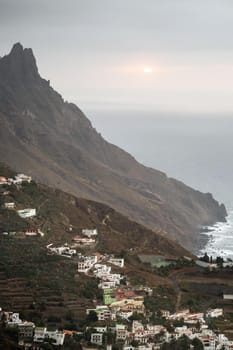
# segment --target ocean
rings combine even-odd
[[[228,212],[227,222],[223,223],[219,222],[212,226],[207,227],[209,231],[201,233],[208,236],[208,241],[205,247],[200,251],[198,255],[201,256],[206,253],[210,256],[215,257],[220,256],[226,259],[228,258],[233,259],[233,209],[229,209]]]

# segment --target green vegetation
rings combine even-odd
[[[16,232],[24,230],[28,225],[27,221],[23,219],[13,210],[11,210],[0,208],[0,233],[3,232]]]
[[[146,296],[144,300],[145,307],[153,313],[156,313],[158,316],[158,312],[163,309],[169,310],[169,311],[173,312],[175,307],[176,296],[174,290],[171,288],[165,286],[161,286],[155,289],[154,288],[153,295],[151,296]]]

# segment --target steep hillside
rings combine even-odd
[[[23,183],[21,187],[4,185],[0,185],[0,233],[23,230],[31,226],[36,227],[40,227],[45,234],[42,241],[44,247],[51,242],[58,243],[72,242],[72,238],[86,228],[97,228],[100,233],[98,237],[98,241],[94,248],[100,252],[119,253],[122,251],[129,252],[133,251],[139,253],[144,252],[176,257],[185,255],[190,255],[183,247],[173,241],[166,238],[162,230],[153,231],[129,219],[110,207],[100,203],[80,198],[75,197],[60,190],[42,185],[33,181],[30,183]],[[36,216],[28,219],[23,219],[17,214],[17,210],[26,208],[36,208]],[[0,162],[0,176],[6,176],[14,174],[6,165]],[[15,209],[8,209],[4,208],[4,203],[11,203],[15,203]],[[69,231],[71,225],[73,229]]]
[[[41,182],[56,187],[79,196],[106,203],[126,215],[154,230],[161,229],[166,232],[170,238],[176,239],[186,247],[193,248],[198,238],[197,233],[201,224],[205,225],[224,220],[226,215],[225,205],[220,205],[212,198],[211,194],[204,194],[194,190],[175,180],[167,177],[164,173],[141,165],[129,154],[104,140],[100,134],[93,128],[90,122],[78,107],[64,101],[60,95],[52,89],[49,82],[40,77],[33,54],[31,49],[25,49],[19,44],[15,44],[9,55],[0,58],[0,136],[1,140],[0,159],[8,163],[17,169],[31,174]]]
[[[74,244],[73,237],[80,233],[83,228],[97,228],[99,233],[96,243],[90,246],[77,247],[77,251],[89,254],[95,252],[125,256],[125,267],[122,272],[127,276],[132,277],[134,281],[142,281],[146,285],[157,286],[161,284],[167,284],[171,283],[160,275],[156,276],[151,269],[144,271],[144,266],[139,261],[137,257],[139,253],[145,253],[162,254],[168,257],[178,257],[190,254],[178,244],[161,236],[162,232],[154,232],[130,220],[106,205],[83,199],[77,198],[61,191],[38,184],[33,181],[19,186],[13,185],[0,185],[0,249],[1,253],[0,266],[0,293],[1,307],[12,309],[32,314],[34,319],[49,319],[50,315],[57,315],[64,321],[69,310],[81,321],[85,316],[85,308],[93,306],[93,298],[101,299],[102,293],[97,287],[97,280],[77,272],[78,262],[77,257],[71,259],[56,255],[49,255],[46,246],[50,244],[57,245],[66,243],[70,245]],[[36,208],[36,217],[21,219],[16,211],[25,208]],[[37,227],[43,232],[44,236],[29,237],[24,234],[25,228]],[[0,174],[5,177],[14,176],[14,171],[0,163]],[[15,209],[8,209],[4,208],[4,203],[15,203]],[[11,233],[7,235],[2,232]]]

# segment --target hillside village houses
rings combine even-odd
[[[20,185],[24,182],[30,183],[32,180],[31,176],[28,176],[24,174],[18,174],[13,178],[7,178],[3,176],[0,176],[0,185],[12,185],[10,184]]]
[[[94,345],[98,345],[102,349],[112,349],[110,344],[107,345],[105,341],[105,334],[110,333],[115,334],[116,342],[119,342],[124,350],[153,350],[160,349],[160,345],[164,342],[169,342],[173,339],[177,339],[184,335],[191,339],[198,338],[202,343],[205,350],[221,350],[223,346],[227,350],[233,349],[233,342],[229,340],[224,334],[216,334],[208,328],[204,318],[198,328],[185,325],[180,327],[175,327],[174,331],[170,332],[162,325],[156,325],[149,323],[143,323],[137,320],[124,324],[120,323],[113,318],[109,309],[105,306],[100,306],[95,309],[99,315],[98,319],[103,322],[110,319],[115,323],[110,326],[104,325],[96,325],[86,328],[91,330],[90,342]],[[32,322],[21,320],[19,313],[15,313],[11,311],[3,311],[0,307],[0,319],[5,321],[6,327],[15,327],[18,331],[18,345],[25,349],[29,346],[35,346],[51,340],[54,346],[62,346],[65,340],[66,334],[72,335],[76,331],[56,330],[49,330],[45,327],[38,327]],[[221,312],[215,308],[211,313],[215,311],[214,316]],[[132,346],[132,341],[136,342],[138,346]],[[88,308],[87,314],[93,310]],[[160,337],[155,338],[156,334]],[[187,310],[184,311],[185,315]]]
[[[52,243],[46,246],[50,253],[53,254],[61,255],[62,256],[71,258],[73,256],[77,254],[77,253],[76,249],[70,248],[67,243],[65,245],[57,247],[53,247],[53,245]]]
[[[78,273],[83,273],[91,277],[100,279],[98,286],[103,292],[103,305],[96,305],[91,309],[86,309],[87,316],[92,312],[96,313],[98,321],[95,325],[88,325],[86,329],[91,330],[90,341],[94,346],[98,346],[103,349],[111,350],[111,345],[106,343],[106,334],[110,332],[114,334],[116,341],[121,344],[123,350],[151,350],[160,349],[160,345],[164,342],[169,342],[173,339],[177,339],[183,335],[191,339],[197,338],[201,340],[205,350],[220,350],[224,346],[226,350],[233,349],[233,343],[223,334],[215,334],[208,326],[208,319],[224,316],[222,308],[210,309],[205,312],[199,312],[191,313],[189,309],[182,310],[172,313],[167,310],[161,310],[162,316],[172,325],[174,321],[181,320],[185,324],[180,327],[174,327],[173,331],[169,331],[163,324],[152,324],[147,319],[147,311],[144,302],[144,295],[151,295],[152,291],[149,287],[134,288],[129,285],[122,285],[122,281],[125,277],[122,272],[124,269],[124,259],[111,255],[95,253],[88,255],[79,254],[75,248],[75,244],[82,245],[91,244],[96,243],[96,239],[99,235],[97,229],[82,229],[80,235],[75,236],[72,241],[76,242],[72,245],[66,244],[55,247],[52,242],[46,246],[49,254],[55,254],[70,258],[75,257]],[[66,335],[66,330],[49,330],[45,327],[38,327],[32,322],[26,320],[22,320],[18,312],[8,311],[3,311],[0,307],[0,319],[3,320],[7,327],[13,327],[17,329],[19,344],[22,349],[26,349],[26,344],[41,344],[44,342],[52,341],[54,346],[63,346]],[[4,177],[0,177],[0,185],[9,184],[21,185],[24,181],[31,183],[31,177],[23,174],[17,174],[14,179],[8,179]],[[20,216],[24,218],[29,218],[36,215],[36,209],[32,208],[28,208],[17,211]],[[25,231],[25,235],[30,236],[36,235],[41,232],[36,227],[30,226]],[[7,209],[15,210],[15,203],[11,202],[6,202],[3,206]],[[131,317],[136,314],[140,317],[144,317],[144,322],[137,320],[131,321]],[[233,298],[232,294],[229,298]]]

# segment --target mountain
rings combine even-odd
[[[0,158],[18,170],[28,173],[41,182],[50,185],[79,196],[105,203],[138,222],[156,231],[160,229],[170,238],[178,240],[183,246],[192,249],[196,246],[199,239],[198,233],[201,226],[225,220],[226,212],[224,205],[220,205],[209,193],[205,194],[195,190],[174,179],[168,177],[162,172],[146,167],[139,163],[129,154],[116,146],[109,143],[97,132],[84,114],[76,105],[67,102],[50,86],[50,82],[40,78],[35,58],[31,49],[24,49],[21,44],[17,42],[13,47],[10,53],[0,59],[0,135],[1,139]]]

